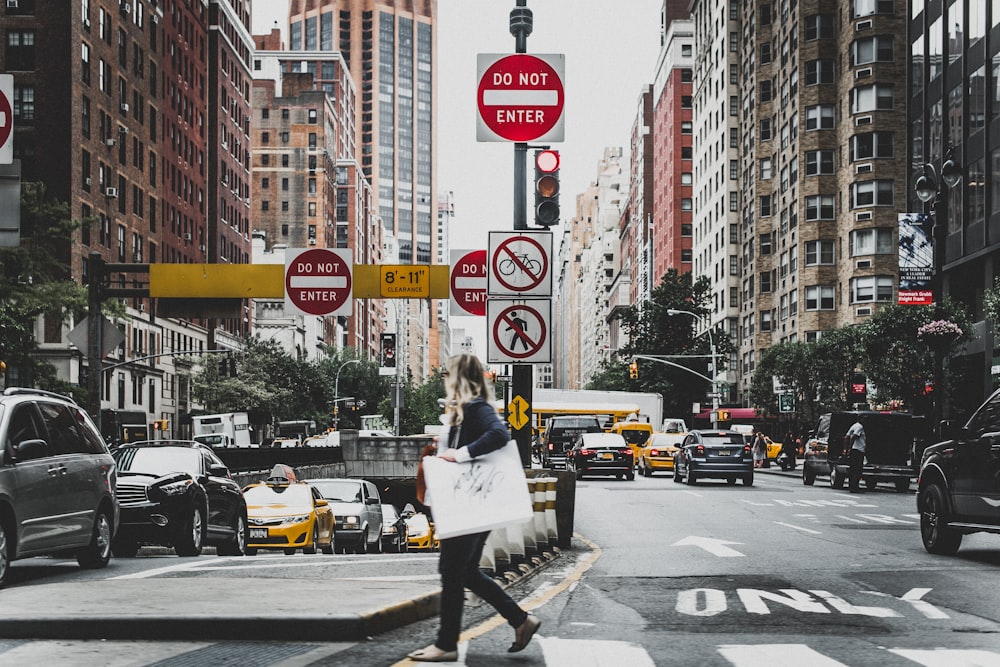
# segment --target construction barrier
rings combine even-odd
[[[538,556],[556,543],[558,539],[556,520],[556,478],[537,477],[527,479],[527,491],[532,500],[533,510],[532,518],[519,525],[514,525],[492,531],[484,547],[480,562],[481,568],[495,574],[519,564],[534,556]]]
[[[545,500],[544,513],[548,539],[547,542],[549,546],[555,546],[558,541],[558,529],[556,515],[556,493],[557,479],[553,477],[546,477],[538,481],[544,480],[545,488]]]

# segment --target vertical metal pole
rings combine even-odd
[[[101,402],[103,330],[102,324],[103,318],[101,311],[102,297],[102,286],[105,271],[103,257],[97,252],[91,252],[89,256],[90,272],[90,281],[88,287],[88,347],[87,351],[88,367],[88,409],[96,426],[101,430]]]

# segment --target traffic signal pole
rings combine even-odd
[[[512,366],[511,383],[511,392],[513,396],[520,396],[527,404],[527,422],[520,428],[513,431],[523,467],[531,467],[531,437],[533,425],[533,376],[531,364],[516,363]],[[514,145],[513,226],[515,231],[527,231],[527,163],[528,143],[517,141]],[[527,53],[527,37],[531,34],[533,26],[533,13],[526,7],[527,0],[516,0],[516,7],[511,10],[509,22],[510,33],[514,36],[516,45],[515,53]]]

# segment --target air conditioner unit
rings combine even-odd
[[[129,110],[129,104],[127,103],[122,103],[120,107],[121,111],[127,113]]]
[[[857,260],[855,267],[857,269],[870,269],[872,266],[872,260]]]
[[[856,31],[861,31],[868,30],[872,29],[873,24],[871,19],[857,22],[855,26]]]
[[[7,8],[18,8],[18,0],[7,0],[6,3]]]
[[[192,239],[192,234],[190,233],[184,233],[183,236],[183,240],[187,241],[191,241]]]
[[[159,17],[157,14],[153,14],[151,18],[152,23],[154,24],[158,24],[159,22]]]
[[[120,5],[120,11],[126,14],[130,13],[132,8],[130,3],[126,1],[122,1]]]
[[[200,245],[199,248],[199,250],[203,252],[206,250],[206,246],[204,245]]]
[[[317,244],[317,240],[314,238],[310,238],[308,241],[308,245],[315,245]]]
[[[86,186],[90,186],[92,181],[90,177],[86,177],[84,180],[84,182]]]
[[[858,164],[855,168],[856,174],[871,173],[873,169],[872,163],[864,163],[862,164]]]
[[[111,198],[117,198],[118,194],[118,188],[110,187],[105,188],[105,193],[106,197]]]
[[[108,147],[112,147],[116,145],[116,140],[113,138],[107,138],[105,142]]]
[[[855,214],[856,221],[870,221],[872,218],[872,214],[869,210],[864,212],[859,212]]]
[[[860,126],[871,125],[873,121],[873,117],[870,115],[866,115],[864,116],[860,116],[855,118],[855,122],[856,126]]]
[[[89,19],[84,17],[83,22],[83,26],[87,29],[89,29],[91,24]]]
[[[873,308],[869,307],[856,308],[856,316],[862,317],[863,316],[870,316],[872,313],[872,309]]]
[[[145,312],[146,310],[146,305],[144,304],[139,304],[138,310],[141,312]]]
[[[220,143],[222,148],[228,148],[228,145],[226,140],[224,139],[222,139]]]
[[[872,67],[867,67],[865,68],[859,69],[855,71],[855,78],[857,79],[868,78],[872,76],[873,72]]]

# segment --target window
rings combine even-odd
[[[872,180],[852,184],[851,189],[851,207],[856,208],[868,206],[889,206],[893,205],[893,180]]]
[[[772,214],[772,195],[762,195],[760,198],[760,217],[770,217]]]
[[[270,133],[266,131],[265,131],[261,133],[261,143],[264,144],[268,144],[270,139]]]
[[[814,220],[828,220],[834,218],[834,195],[814,195],[806,197],[806,201],[805,216],[807,221]]]
[[[805,311],[828,310],[834,310],[834,287],[827,285],[814,285],[805,288]]]
[[[894,0],[852,0],[852,18],[862,17],[877,14],[894,14]]]
[[[852,64],[856,66],[877,62],[893,62],[893,37],[889,35],[879,35],[854,41],[851,48]]]
[[[769,141],[772,137],[772,121],[769,119],[762,119],[759,124],[759,137],[760,141]]]
[[[692,134],[692,121],[681,121],[681,134]]]
[[[889,84],[874,84],[867,86],[863,86],[852,89],[851,94],[851,114],[870,112],[878,110],[892,110],[894,106],[894,95],[893,86]]]
[[[86,43],[82,43],[81,50],[81,78],[84,84],[89,85],[91,79],[90,66],[90,46]]]
[[[819,14],[806,17],[804,27],[805,41],[810,41],[818,39],[834,38],[834,16],[830,14]]]
[[[687,160],[691,160],[693,156],[693,150],[691,146],[686,146],[681,148],[681,158]]]
[[[834,265],[834,254],[835,244],[833,240],[818,240],[805,242],[805,266],[830,265]]]
[[[764,102],[769,102],[772,98],[772,82],[769,80],[765,80],[760,83],[759,90],[759,101],[763,103]]]
[[[13,110],[12,108],[14,118],[21,121],[26,122],[34,121],[35,102],[34,99],[34,87],[30,85],[15,85],[14,89]]]
[[[317,124],[317,109],[308,109],[308,124]]]
[[[893,158],[893,132],[873,132],[854,135],[851,139],[850,149],[852,162],[866,159],[879,158]]]
[[[770,310],[766,310],[764,311],[760,311],[760,332],[767,332],[771,331],[772,318],[772,314]]]
[[[31,30],[8,30],[7,35],[6,62],[6,71],[23,70],[35,70],[35,33]]]
[[[851,303],[858,303],[891,301],[893,297],[893,278],[889,276],[865,276],[851,279],[850,285],[851,295]]]
[[[834,105],[814,105],[806,108],[806,130],[834,129],[835,125],[835,109]]]
[[[771,255],[772,250],[772,234],[770,233],[759,234],[759,252],[761,256]]]
[[[772,292],[772,276],[770,271],[766,271],[759,274],[759,292],[763,294]]]
[[[772,158],[763,158],[759,161],[760,163],[760,179],[770,179],[772,175]]]
[[[692,106],[692,96],[688,95],[681,95],[681,108],[686,109],[690,109]]]
[[[691,185],[693,181],[692,172],[681,172],[681,185]]]
[[[850,235],[850,257],[878,254],[892,254],[896,252],[896,247],[894,239],[894,230],[890,228],[872,228],[852,231]]]
[[[811,85],[830,84],[834,83],[835,69],[835,61],[831,59],[821,59],[806,62],[806,70],[805,81],[806,85]]]
[[[806,164],[805,171],[807,176],[816,175],[828,175],[834,173],[834,150],[817,150],[815,151],[807,151],[805,155],[806,159]]]
[[[681,211],[692,211],[692,198],[681,198]]]
[[[263,177],[261,181],[261,188],[264,189],[269,189],[269,183],[270,179],[266,177]]]
[[[767,64],[771,62],[772,58],[771,44],[768,42],[763,42],[759,47],[759,61],[761,65]]]

